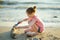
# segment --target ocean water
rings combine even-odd
[[[38,2],[34,1],[31,2],[31,0],[29,1],[25,1],[21,2],[23,1],[20,2],[19,0],[17,1],[18,0],[14,1],[10,0],[9,1],[5,0],[1,2],[0,3],[0,26],[8,26],[12,26],[19,21],[27,17],[26,13],[26,9],[29,7],[36,5],[37,6],[36,15],[37,17],[43,21],[45,25],[56,25],[54,26],[59,25],[60,25],[60,2],[56,0],[57,1],[51,1],[53,2],[49,1],[51,2],[47,1],[43,2],[45,1],[36,1]],[[8,24],[9,25],[7,25],[7,24]]]

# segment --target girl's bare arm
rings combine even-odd
[[[34,19],[28,24],[30,25],[23,26],[19,26],[16,28],[28,28],[35,24],[36,20]]]
[[[24,22],[22,21],[27,21],[29,19],[27,18],[24,19],[18,22],[18,24]]]

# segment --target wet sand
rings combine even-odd
[[[39,34],[39,35],[29,38],[25,36],[27,35],[24,34],[22,29],[20,30],[20,34],[18,34],[17,39],[13,39],[16,40],[31,40],[32,38],[32,40],[36,39],[43,40],[60,40],[60,27],[46,27],[44,32]],[[10,36],[10,32],[11,28],[9,27],[0,27],[0,40],[13,40]]]

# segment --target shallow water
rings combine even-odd
[[[52,23],[50,24],[54,23],[58,24],[58,22],[60,26],[60,7],[59,9],[60,4],[59,0],[58,1],[54,0],[56,1],[52,0],[54,1],[51,0],[50,2],[46,0],[45,2],[42,0],[43,1],[39,1],[35,2],[37,1],[27,2],[28,1],[24,2],[26,1],[20,2],[19,0],[17,1],[18,0],[14,1],[10,0],[8,1],[6,0],[2,3],[0,3],[0,21],[1,23],[0,24],[2,24],[5,22],[10,22],[8,23],[13,22],[14,22],[14,23],[19,21],[27,17],[26,14],[26,12],[25,12],[28,7],[31,6],[36,5],[37,6],[37,10],[36,13],[37,17],[43,21],[45,23]],[[32,0],[30,0],[30,1],[31,1]],[[18,3],[18,1],[19,1],[19,2]],[[4,24],[4,25],[5,25],[6,24]],[[11,25],[11,24],[10,23],[10,25]]]

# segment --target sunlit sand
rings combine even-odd
[[[37,35],[33,37],[32,36],[31,39],[38,38],[36,39],[48,40],[60,40],[60,28],[58,27],[46,27],[44,32],[39,34],[40,35]],[[9,27],[0,27],[0,40],[12,40],[12,38],[10,36],[10,32],[11,28]],[[29,40],[30,38],[26,37],[25,33],[24,35],[23,32],[24,34],[23,29],[20,29],[20,34],[17,34],[20,36],[16,36],[18,37],[14,40]]]

